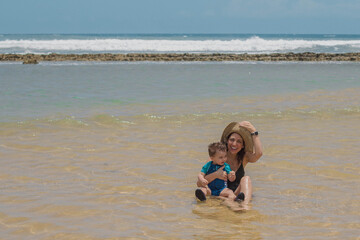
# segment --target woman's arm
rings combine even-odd
[[[225,166],[223,166],[216,171],[212,173],[205,176],[204,177],[208,182],[209,183],[213,181],[218,178],[226,181],[227,180],[227,176],[226,171],[224,175],[224,170],[223,170]],[[197,185],[199,187],[204,187],[207,185],[203,185],[201,181],[198,178]]]
[[[262,155],[262,145],[260,139],[261,138],[257,135],[253,135],[252,137],[254,145],[255,152],[253,153],[249,153],[248,151],[245,155],[247,162],[249,162],[253,163],[257,161]]]
[[[244,165],[245,168],[246,163],[249,162],[253,163],[257,161],[262,155],[262,146],[259,135],[252,135],[252,139],[254,144],[254,150],[256,150],[252,153],[246,152],[244,160],[246,161]],[[256,132],[256,128],[249,122],[247,121],[239,122],[240,126],[244,127],[250,131],[251,133]]]

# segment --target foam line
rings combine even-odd
[[[263,53],[286,52],[303,52],[307,51],[312,52],[334,52],[338,51],[349,52],[356,52],[360,51],[360,40],[308,40],[300,39],[296,40],[282,39],[264,39],[256,36],[246,39],[222,40],[175,40],[153,39],[149,40],[141,39],[87,39],[43,40],[8,40],[0,41],[0,53],[44,53],[57,52],[62,53],[71,52],[75,53],[82,52],[173,52],[206,52],[241,53]]]

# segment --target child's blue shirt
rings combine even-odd
[[[216,178],[211,182],[208,185],[212,193],[212,195],[219,196],[220,192],[225,188],[227,187],[227,181]],[[210,174],[216,171],[220,168],[222,167],[222,165],[218,165],[213,163],[213,161],[209,161],[202,167],[201,172],[202,172],[206,175]],[[230,164],[224,163],[224,167],[225,166],[223,170],[227,172],[227,174],[229,174],[231,170]]]

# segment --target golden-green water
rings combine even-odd
[[[0,239],[359,239],[360,219],[360,110],[359,88],[345,88],[337,90],[322,89],[308,90],[297,93],[284,93],[250,96],[236,96],[178,100],[150,104],[144,102],[113,107],[129,114],[109,114],[96,105],[83,116],[55,114],[48,114],[48,108],[42,107],[40,117],[35,118],[30,113],[18,120],[11,120],[11,116],[0,122]],[[197,202],[194,195],[197,174],[207,159],[207,144],[219,140],[223,129],[230,121],[250,120],[260,133],[264,154],[258,162],[247,165],[245,172],[251,177],[253,186],[253,198],[246,210],[234,211],[219,199],[211,198],[204,203]],[[57,107],[56,112],[66,108]],[[75,104],[80,111],[85,109]]]
[[[326,238],[357,239],[359,232],[360,193],[359,138],[359,113],[341,115],[324,115],[317,118],[309,116],[255,117],[248,118],[260,131],[265,155],[256,163],[247,165],[246,173],[251,176],[254,188],[254,195],[248,211],[234,212],[218,199],[210,199],[205,203],[198,203],[194,196],[196,176],[206,159],[206,147],[209,142],[218,140],[223,127],[229,122],[242,116],[208,115],[190,118],[185,116],[160,119],[146,116],[135,118],[130,122],[120,122],[110,116],[99,116],[86,122],[67,118],[59,121],[36,121],[3,125],[0,129],[2,166],[0,170],[0,177],[2,184],[0,195],[0,236],[4,239],[104,239],[131,238],[180,239],[276,239],[281,238],[322,239]]]

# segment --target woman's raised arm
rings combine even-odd
[[[252,135],[252,139],[254,144],[254,152],[252,153],[247,152],[245,155],[245,161],[253,163],[257,161],[262,155],[263,154],[262,150],[262,146],[259,135],[254,135],[256,134]],[[239,123],[240,125],[250,131],[250,133],[254,133],[256,132],[256,128],[249,122],[247,121],[243,121]]]

